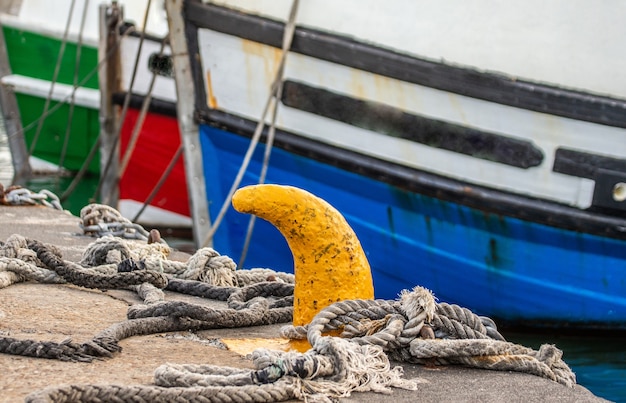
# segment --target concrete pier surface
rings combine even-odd
[[[207,364],[243,368],[253,368],[251,361],[236,352],[216,346],[220,338],[277,338],[282,324],[234,329],[221,329],[193,332],[164,333],[132,337],[121,341],[122,351],[113,357],[87,363],[52,360],[0,354],[0,402],[23,401],[28,394],[49,386],[65,384],[112,384],[123,385],[152,384],[154,371],[159,366],[166,363],[191,364]],[[83,343],[108,326],[125,320],[129,305],[141,302],[135,293],[123,290],[91,290],[69,285],[23,282],[0,289],[0,336],[60,342],[71,337],[74,342]],[[557,383],[534,375],[505,371],[494,371],[451,366],[430,367],[392,363],[403,366],[405,379],[421,378],[417,391],[394,389],[391,395],[372,393],[353,393],[351,397],[339,399],[343,402],[378,402],[392,400],[396,402],[564,402],[594,402],[605,401],[579,385],[569,388]],[[79,226],[80,218],[46,207],[32,207],[0,206],[0,241],[5,241],[12,233],[55,245],[62,251],[64,259],[77,262],[88,244],[94,242],[95,238],[84,236]],[[214,306],[227,306],[223,303],[166,291],[166,300],[176,299]],[[179,252],[169,256],[174,260],[186,261],[189,255]]]

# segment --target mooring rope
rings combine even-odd
[[[165,387],[141,385],[133,386],[105,385],[72,385],[47,388],[27,396],[26,403],[72,402],[83,401],[95,402],[118,401],[127,401],[151,403],[190,402],[215,403],[228,402],[236,403],[265,402],[278,402],[300,397],[297,386],[288,380],[283,380],[273,384],[259,385],[225,386],[189,387]],[[155,377],[155,383],[160,381]]]
[[[227,257],[221,256],[211,249],[200,250],[185,263],[166,260],[170,248],[162,244],[139,244],[109,236],[101,238],[89,245],[82,257],[81,265],[63,260],[59,250],[52,246],[14,234],[0,248],[0,288],[22,281],[32,280],[50,283],[69,283],[87,288],[104,289],[133,289],[144,300],[144,304],[131,306],[128,313],[129,320],[112,326],[96,336],[89,342],[79,345],[67,341],[60,343],[17,340],[7,337],[0,340],[0,351],[5,353],[66,360],[88,361],[94,358],[107,357],[120,350],[118,343],[122,339],[137,335],[180,330],[251,326],[263,324],[283,323],[291,320],[292,310],[293,276],[281,275],[292,283],[265,280],[269,272],[278,279],[279,274],[266,269],[258,269],[264,276],[263,283],[255,283],[242,287],[226,287],[190,280],[178,280],[174,278],[177,274],[221,283],[220,274],[235,283],[245,282],[258,275],[247,278],[244,271],[235,272],[236,265]],[[162,290],[172,279],[173,284],[179,283],[178,292],[183,291],[189,284],[195,289],[212,289],[219,292],[221,300],[227,301],[231,308],[222,310],[174,301],[166,302]],[[224,267],[237,276],[222,272]],[[242,277],[245,281],[238,281],[236,277]],[[214,271],[213,275],[207,275],[208,271]]]
[[[207,365],[182,365],[166,364],[156,369],[154,385],[129,386],[111,385],[73,385],[45,388],[26,397],[31,402],[108,401],[145,401],[262,402],[304,399],[311,401],[327,401],[359,391],[389,392],[394,387],[416,390],[419,380],[404,380],[401,366],[392,367],[390,360],[417,364],[444,365],[454,364],[480,368],[523,372],[543,377],[570,387],[576,384],[575,376],[562,358],[562,352],[553,345],[544,345],[538,351],[505,341],[491,320],[455,305],[437,302],[430,291],[420,286],[410,291],[404,291],[398,300],[358,300],[340,301],[320,311],[308,326],[285,326],[280,330],[283,336],[294,339],[307,339],[313,348],[304,353],[257,349],[251,356],[255,369],[240,369]],[[122,350],[118,343],[125,338],[164,332],[244,327],[289,322],[292,316],[293,292],[293,276],[274,272],[268,269],[237,270],[234,262],[209,248],[199,250],[185,262],[173,262],[167,259],[169,248],[161,244],[150,244],[106,236],[87,246],[80,264],[64,261],[56,248],[14,234],[0,245],[0,287],[19,281],[66,282],[81,286],[102,289],[120,288],[135,290],[144,301],[129,307],[126,320],[108,327],[84,343],[25,340],[0,335],[0,353],[81,362],[113,357]],[[180,301],[165,301],[163,289],[227,302],[228,308],[217,308]],[[341,331],[340,337],[327,336],[330,331]],[[247,283],[252,277],[261,281]],[[241,273],[256,272],[248,276]]]

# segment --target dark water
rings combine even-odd
[[[577,383],[587,388],[597,396],[616,402],[626,402],[626,334],[605,334],[577,336],[571,334],[561,335],[557,332],[549,333],[515,333],[503,331],[503,336],[509,341],[536,349],[542,344],[553,344],[563,351],[563,358],[577,376]]]
[[[622,402],[626,402],[626,351],[624,339],[608,341],[601,339],[591,341],[597,344],[593,347],[585,346],[582,344],[590,341],[582,340],[572,340],[566,348],[577,352],[567,361],[578,375],[579,383],[585,385],[589,385],[589,389],[597,395],[607,399]]]
[[[582,336],[565,335],[554,332],[547,333],[509,332],[502,330],[506,340],[536,349],[542,344],[554,344],[564,352],[563,358],[576,374],[578,383],[590,390],[596,395],[615,402],[626,402],[626,334],[621,336],[600,334],[593,336],[586,335]],[[63,203],[63,207],[78,216],[81,208],[90,203],[98,184],[98,178],[88,177],[81,181],[74,192]],[[46,188],[60,197],[71,183],[72,177],[62,177],[47,176],[32,179],[26,187],[36,192]],[[12,175],[12,169],[10,161],[10,155],[1,123],[0,125],[0,183],[9,185]],[[172,240],[166,240],[176,248],[174,241],[189,246],[189,240]]]

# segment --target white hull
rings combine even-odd
[[[590,207],[595,183],[590,179],[564,175],[553,171],[555,150],[560,147],[588,151],[606,156],[619,158],[626,155],[626,143],[623,129],[512,107],[422,86],[298,54],[293,52],[288,58],[284,80],[291,80],[328,90],[357,100],[378,102],[417,115],[513,138],[528,140],[543,153],[544,158],[540,166],[522,169],[378,133],[295,109],[281,106],[277,121],[279,128],[310,138],[379,158],[476,184],[546,199],[584,208]],[[219,110],[257,120],[267,96],[278,64],[280,49],[217,32],[201,29],[199,33],[199,47],[205,77],[210,80],[210,98]],[[307,16],[305,7],[298,16],[306,22]],[[408,52],[414,49],[401,49]]]
[[[626,55],[623,51],[626,29],[622,21],[626,11],[626,3],[605,1],[577,0],[554,0],[547,2],[540,0],[513,1],[499,0],[449,0],[436,2],[419,0],[395,0],[383,2],[376,0],[309,0],[300,4],[297,19],[297,25],[351,37],[367,43],[436,61],[494,72],[512,77],[626,98]],[[203,2],[224,6],[281,21],[286,21],[292,0],[217,0]]]

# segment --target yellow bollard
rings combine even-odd
[[[278,185],[263,184],[240,188],[233,196],[232,204],[237,211],[253,214],[270,222],[279,230],[286,239],[293,255],[295,280],[293,326],[306,325],[323,308],[337,301],[355,299],[373,299],[374,295],[373,283],[369,264],[356,235],[343,216],[330,204],[306,191],[295,187]]]

